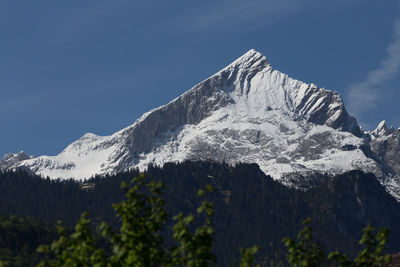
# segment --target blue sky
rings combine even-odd
[[[366,128],[373,128],[383,119],[395,127],[400,127],[400,17],[399,2],[392,0],[293,0],[169,1],[113,0],[29,1],[1,0],[0,5],[0,154],[22,150],[35,155],[53,155],[61,152],[64,147],[87,132],[103,135],[108,135],[133,123],[142,113],[170,101],[228,64],[251,48],[263,53],[275,68],[293,77],[341,93],[349,112]]]

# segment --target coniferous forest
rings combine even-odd
[[[295,237],[302,227],[301,222],[309,216],[315,239],[328,251],[338,250],[352,256],[361,249],[357,244],[362,234],[361,230],[369,224],[376,228],[385,227],[392,230],[388,240],[388,252],[392,253],[400,251],[400,230],[397,226],[400,221],[400,204],[386,192],[373,175],[355,171],[329,178],[321,173],[321,184],[307,191],[294,190],[282,185],[263,173],[256,164],[239,164],[234,167],[222,163],[204,162],[184,162],[177,164],[167,163],[163,168],[150,166],[145,174],[151,180],[160,180],[164,185],[162,196],[166,203],[166,212],[172,216],[181,212],[185,214],[194,213],[201,201],[196,197],[197,190],[211,184],[215,190],[206,197],[213,203],[215,213],[213,219],[214,236],[213,251],[223,266],[235,265],[240,255],[238,248],[246,248],[258,244],[259,250],[256,256],[257,262],[268,264],[285,263],[287,251],[282,242],[283,237]],[[56,235],[53,225],[61,219],[67,227],[73,227],[83,212],[90,212],[94,230],[101,221],[105,221],[114,228],[118,228],[120,223],[117,219],[111,205],[124,199],[125,192],[119,187],[123,181],[128,182],[139,173],[136,169],[111,176],[97,177],[81,182],[72,180],[56,181],[19,171],[15,172],[4,172],[0,174],[0,210],[3,214],[0,218],[0,260],[4,259],[11,260],[15,265],[24,266],[34,264],[39,256],[34,252],[39,244],[49,243]],[[165,241],[172,243],[170,230],[173,223],[170,217],[165,228]]]

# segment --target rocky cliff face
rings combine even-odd
[[[387,126],[385,120],[378,125],[378,126],[371,134],[373,138],[370,143],[371,149],[377,156],[385,161],[396,173],[400,175],[400,129],[395,130],[393,127],[390,128]]]
[[[309,85],[293,79],[273,69],[264,56],[254,50],[250,51],[215,75],[197,85],[186,93],[164,106],[148,113],[135,125],[129,131],[129,145],[137,151],[142,152],[149,152],[153,140],[167,131],[174,131],[179,127],[186,125],[196,125],[216,111],[229,105],[242,104],[243,115],[249,115],[247,111],[254,111],[258,113],[266,113],[272,110],[280,110],[294,120],[304,119],[310,122],[320,125],[326,125],[338,130],[351,132],[357,136],[361,135],[360,129],[355,119],[349,116],[338,93],[318,88],[314,85]],[[248,107],[243,107],[244,103]]]
[[[0,164],[0,170],[6,170],[13,167],[14,166],[20,162],[25,160],[34,158],[34,156],[28,155],[25,152],[21,151],[18,153],[14,153],[16,154],[10,153],[7,154],[1,159]]]
[[[350,170],[359,169],[375,173],[382,181],[391,174],[391,169],[385,167],[385,162],[379,160],[379,151],[370,149],[368,136],[361,131],[355,119],[348,114],[338,93],[296,80],[272,68],[265,57],[254,50],[250,50],[236,61],[167,104],[146,113],[130,126],[110,136],[101,137],[91,134],[87,134],[67,147],[63,152],[56,156],[44,156],[15,163],[12,168],[24,166],[36,173],[56,178],[67,178],[71,177],[79,179],[96,174],[113,173],[135,167],[143,169],[149,164],[161,165],[167,162],[190,160],[205,160],[222,161],[232,164],[240,162],[259,164],[262,170],[287,185],[302,188],[312,179],[310,175],[315,172],[340,173]],[[301,176],[305,179],[289,179]]]

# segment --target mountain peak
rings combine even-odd
[[[44,156],[29,160],[18,162],[16,166],[27,166],[35,173],[56,178],[86,178],[96,174],[114,173],[136,167],[143,170],[150,164],[162,165],[167,162],[190,160],[208,160],[221,161],[233,164],[240,162],[258,163],[264,172],[280,179],[291,173],[321,171],[334,173],[369,166],[371,170],[376,169],[373,161],[365,156],[359,148],[364,143],[357,121],[346,113],[343,102],[338,94],[292,78],[274,69],[263,55],[252,48],[225,68],[198,84],[167,104],[146,113],[131,125],[110,136],[99,136],[88,134],[71,144],[57,156]],[[286,184],[297,185],[286,180]]]
[[[251,49],[248,51],[236,60],[237,61],[243,62],[246,61],[251,61],[255,59],[262,59],[266,60],[266,57],[262,54],[254,49]]]
[[[258,69],[267,67],[269,64],[267,58],[263,55],[257,51],[253,49],[251,49],[248,51],[229,65],[224,69],[239,68],[249,69],[256,68]]]
[[[388,128],[385,120],[381,121],[378,125],[376,129],[378,131],[386,131]]]
[[[376,137],[379,137],[388,135],[394,132],[396,130],[392,127],[388,128],[386,121],[384,120],[380,122],[375,130],[372,131],[372,135]]]

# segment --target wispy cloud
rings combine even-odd
[[[218,29],[238,31],[239,30],[249,30],[267,26],[274,23],[279,20],[283,19],[302,12],[306,10],[318,9],[319,11],[324,10],[330,10],[337,7],[352,5],[361,2],[360,0],[355,0],[351,2],[344,0],[329,1],[307,0],[249,0],[245,1],[241,0],[224,0],[220,1],[204,1],[205,4],[184,15],[186,21],[185,25],[193,29],[203,30]],[[189,21],[186,15],[190,15]]]
[[[96,35],[100,38],[106,32],[123,32],[130,36],[134,36],[147,39],[157,38],[164,34],[171,36],[189,33],[196,31],[208,33],[218,31],[245,31],[265,27],[285,18],[289,17],[307,10],[316,9],[321,11],[344,6],[356,4],[363,0],[354,0],[350,2],[346,0],[327,1],[309,0],[227,0],[213,1],[209,0],[189,2],[182,0],[175,0],[163,3],[148,1],[112,1],[101,0],[82,4],[70,10],[66,11],[60,22],[54,26],[48,41],[62,44],[78,40],[82,43]],[[157,15],[157,19],[151,18]]]
[[[43,100],[45,96],[40,94],[36,94],[34,95],[26,95],[22,97],[21,96],[4,99],[3,98],[0,102],[0,120],[3,120],[10,117],[10,114],[15,114],[17,113],[24,114],[25,118],[31,116],[30,110],[34,109],[39,105],[40,105]]]
[[[195,15],[192,26],[198,27],[200,29],[212,27],[234,26],[246,24],[254,24],[251,26],[262,24],[266,24],[272,21],[277,14],[283,15],[280,11],[285,8],[290,14],[289,4],[290,0],[260,0],[240,1],[234,0],[236,1],[224,1],[220,2],[216,5],[210,5],[205,8],[202,11]],[[271,17],[260,22],[259,19],[264,17],[268,15]]]
[[[379,99],[382,94],[382,86],[394,77],[400,72],[400,18],[397,18],[394,23],[393,40],[387,48],[386,51],[387,53],[385,58],[381,62],[377,69],[370,71],[367,75],[364,81],[353,84],[349,86],[348,91],[349,108],[350,112],[357,116],[361,116],[363,112],[376,106]]]

